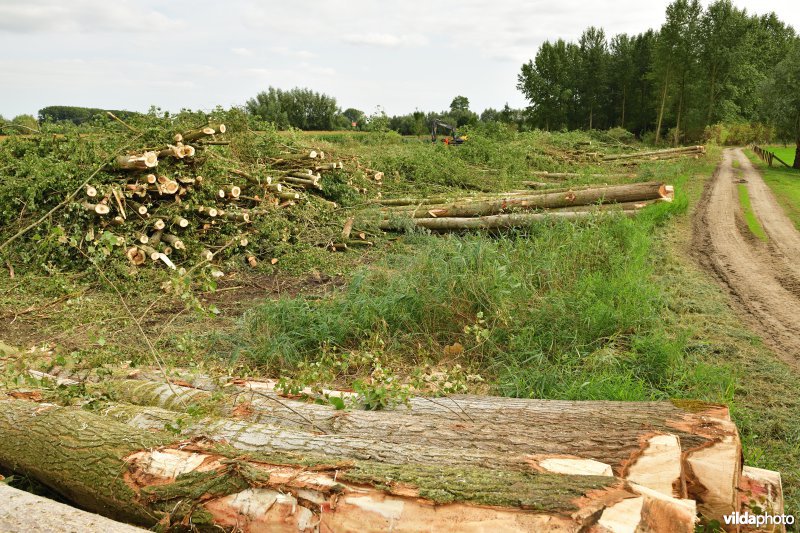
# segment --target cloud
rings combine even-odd
[[[242,47],[239,47],[235,48],[231,48],[231,50],[234,54],[245,57],[249,57],[254,55],[254,52],[250,49]]]
[[[282,56],[291,57],[301,59],[312,59],[318,57],[317,54],[311,52],[306,50],[293,50],[288,47],[284,46],[276,46],[269,48],[271,52]]]
[[[342,39],[346,44],[385,47],[418,47],[428,45],[428,41],[424,36],[417,34],[403,34],[399,35],[384,33],[368,33],[364,34],[353,34],[345,35]]]
[[[128,0],[119,0],[112,2],[101,0],[77,0],[66,2],[58,0],[27,0],[23,2],[0,2],[0,32],[19,33],[70,32],[159,32],[173,29],[181,24],[173,20],[158,11],[137,6]]]

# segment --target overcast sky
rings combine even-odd
[[[8,118],[50,105],[72,105],[145,111],[152,105],[176,111],[183,107],[200,109],[241,104],[270,85],[282,88],[307,87],[335,96],[342,108],[356,107],[370,113],[380,104],[389,114],[445,109],[456,94],[468,96],[472,109],[479,112],[487,107],[522,106],[525,101],[515,87],[520,65],[532,57],[544,39],[576,39],[587,25],[603,26],[608,35],[621,32],[637,33],[662,24],[667,1],[631,0],[599,1],[571,0],[460,0],[452,1],[285,0],[279,1],[229,0],[0,0],[0,113]],[[775,11],[782,20],[800,29],[800,0],[733,1],[755,13]]]

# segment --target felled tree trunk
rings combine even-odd
[[[691,532],[695,521],[693,502],[668,497],[627,483],[612,476],[576,475],[470,467],[402,465],[371,459],[343,461],[336,448],[297,454],[244,454],[208,440],[183,441],[162,432],[144,432],[94,413],[19,400],[4,400],[0,402],[0,463],[41,481],[88,510],[149,526],[180,524],[202,530],[234,528],[240,531],[446,531],[456,527],[462,531],[583,531],[597,524],[625,521],[630,527],[653,531]]]
[[[579,402],[507,399],[494,397],[460,396],[441,398],[412,398],[410,408],[400,407],[388,412],[354,410],[341,413],[328,406],[282,398],[274,392],[274,383],[247,381],[228,391],[240,391],[216,407],[224,418],[201,420],[183,427],[187,435],[211,435],[227,439],[236,448],[266,452],[297,452],[303,449],[335,449],[343,457],[359,459],[367,457],[397,463],[486,466],[502,470],[554,469],[561,466],[594,469],[599,465],[582,463],[586,459],[609,467],[615,475],[669,496],[698,499],[701,511],[717,519],[736,508],[736,490],[741,470],[741,444],[726,407],[711,404],[670,402]],[[129,380],[106,383],[103,388],[112,395],[133,403],[184,411],[187,405],[207,402],[213,393],[189,387],[144,381]],[[175,422],[180,415],[170,410],[117,406],[109,410],[109,415],[143,429],[164,427]],[[304,439],[298,436],[309,431],[318,435]]]
[[[494,199],[471,201],[416,211],[412,214],[417,218],[472,217],[494,215],[510,211],[556,208],[604,203],[613,203],[649,200],[668,197],[667,186],[661,183],[653,182],[624,185],[589,188],[545,193],[527,196],[513,196]]]
[[[701,145],[694,146],[642,152],[623,154],[614,154],[603,156],[603,161],[609,161],[640,158],[655,157],[672,154],[701,154],[705,153],[705,147]]]
[[[414,226],[426,228],[435,231],[458,231],[484,229],[503,229],[529,226],[536,223],[551,220],[575,220],[589,217],[594,213],[583,211],[558,211],[547,213],[520,213],[470,217],[418,218],[409,219]],[[378,226],[383,230],[394,230],[403,229],[405,225],[402,218],[393,220],[383,220]],[[634,212],[624,211],[629,214]]]
[[[94,533],[144,533],[145,530],[126,524],[114,521],[96,514],[89,513],[59,502],[16,489],[0,482],[0,531],[7,533],[44,533],[56,531],[64,531]]]

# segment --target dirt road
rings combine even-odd
[[[694,247],[702,264],[716,276],[731,294],[738,307],[753,327],[781,358],[800,369],[800,235],[783,211],[760,175],[740,149],[727,149],[717,170],[705,189],[694,220]],[[745,180],[753,209],[769,238],[769,242],[763,242],[752,236],[743,221],[737,187],[741,180]],[[738,161],[740,168],[734,168],[733,161]]]

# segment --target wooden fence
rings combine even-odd
[[[781,163],[788,168],[792,168],[793,167],[785,162],[772,152],[764,149],[754,144],[751,149],[765,162],[771,167],[773,165],[773,161],[776,160]]]

